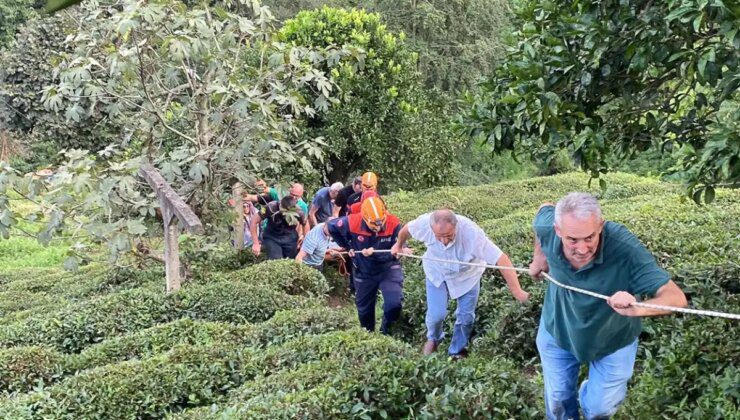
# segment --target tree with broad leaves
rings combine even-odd
[[[406,46],[403,34],[397,35],[389,31],[383,23],[380,15],[362,10],[349,10],[326,7],[317,10],[300,12],[295,18],[286,21],[280,32],[281,38],[292,45],[323,49],[335,44],[359,49],[365,53],[365,57],[348,56],[335,64],[333,68],[326,67],[331,61],[320,62],[319,71],[329,73],[337,86],[336,100],[330,103],[324,101],[314,116],[308,119],[305,136],[325,138],[328,145],[324,167],[324,177],[330,181],[347,180],[354,175],[369,170],[375,171],[384,180],[380,183],[384,189],[410,189],[449,184],[455,177],[453,166],[461,140],[449,127],[447,103],[432,97],[423,87],[421,76],[416,69],[418,55]]]
[[[4,163],[0,172],[0,234],[6,238],[18,219],[9,205],[8,195],[11,191],[35,202],[37,211],[29,217],[40,223],[38,232],[24,232],[47,244],[54,236],[72,236],[77,242],[67,265],[73,266],[88,243],[107,243],[114,261],[123,253],[133,252],[137,241],[159,231],[154,193],[136,176],[142,163],[153,163],[173,187],[195,209],[212,235],[227,226],[229,215],[225,203],[234,182],[252,183],[256,174],[277,177],[288,166],[312,172],[308,156],[321,161],[321,140],[304,137],[297,141],[301,118],[313,115],[316,102],[326,103],[334,84],[317,68],[322,60],[336,62],[350,54],[346,49],[330,47],[312,49],[278,43],[271,12],[255,3],[251,17],[239,16],[219,7],[186,7],[183,3],[168,1],[140,2],[125,0],[111,7],[90,1],[80,5],[84,10],[77,23],[78,31],[66,38],[70,51],[56,67],[59,82],[43,90],[44,105],[51,111],[64,113],[70,120],[82,120],[100,111],[126,129],[125,143],[111,144],[95,155],[82,150],[64,150],[64,164],[54,169],[53,176],[31,174],[24,176]],[[362,57],[362,53],[354,50],[352,57]]]
[[[740,116],[740,70],[740,4],[719,0],[609,0],[596,2],[588,0],[524,0],[516,12],[522,28],[515,35],[518,41],[505,60],[482,86],[481,94],[468,98],[471,109],[460,121],[470,134],[489,143],[496,151],[513,150],[532,156],[553,156],[561,149],[569,150],[579,164],[595,178],[610,169],[611,156],[628,159],[651,147],[676,154],[680,160],[677,169],[689,175],[688,189],[695,201],[712,201],[716,184],[737,186],[740,181],[740,133],[737,122]]]

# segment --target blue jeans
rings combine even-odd
[[[586,419],[605,419],[614,415],[626,396],[628,382],[632,375],[637,350],[638,340],[600,359],[590,362],[588,377],[581,385],[577,394],[577,385],[580,363],[571,353],[559,347],[540,321],[536,342],[542,363],[545,388],[544,392],[546,415],[548,419],[579,419],[579,403]]]
[[[475,319],[475,311],[480,290],[480,282],[475,287],[457,299],[457,308],[455,314],[456,318],[453,333],[452,340],[448,350],[449,355],[454,355],[463,351],[466,347],[469,341]],[[444,336],[443,326],[447,311],[449,296],[446,283],[442,283],[438,288],[427,279],[426,282],[427,302],[426,325],[428,331],[427,336],[428,340],[437,342],[441,341]]]

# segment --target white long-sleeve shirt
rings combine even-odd
[[[433,258],[496,265],[503,252],[488,238],[483,230],[475,223],[466,217],[457,215],[457,221],[455,239],[446,246],[441,243],[435,236],[431,226],[431,213],[427,213],[408,223],[408,231],[413,238],[426,244],[427,250],[423,256]],[[477,285],[481,278],[485,268],[452,263],[443,263],[424,259],[423,264],[424,272],[429,281],[438,287],[445,282],[451,298],[455,299],[463,295]]]

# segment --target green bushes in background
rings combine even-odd
[[[319,272],[287,260],[254,264],[229,262],[210,265],[214,259],[206,256],[200,276],[171,296],[165,296],[160,272],[143,270],[107,274],[94,268],[81,277],[48,269],[0,274],[0,308],[5,311],[0,326],[0,391],[8,394],[0,403],[1,418],[323,418],[543,418],[541,370],[534,343],[545,285],[520,275],[523,285],[531,294],[531,302],[522,306],[511,297],[499,273],[485,273],[469,359],[452,363],[445,354],[447,342],[433,358],[421,357],[420,346],[424,339],[425,292],[423,271],[418,260],[404,260],[404,325],[391,338],[358,330],[353,304],[339,310],[325,306],[329,284]],[[621,222],[634,232],[686,292],[693,306],[740,314],[740,268],[735,263],[739,250],[740,192],[720,189],[713,204],[700,207],[681,199],[679,190],[669,184],[622,174],[610,177],[607,191],[594,190],[600,195],[606,219]],[[738,351],[740,340],[733,321],[682,315],[645,319],[632,386],[616,418],[734,418],[738,412]],[[387,196],[390,207],[407,221],[419,214],[446,204],[474,218],[519,267],[530,263],[532,248],[531,218],[542,201],[554,201],[571,190],[584,190],[586,177],[570,174],[456,190],[440,189]],[[451,332],[454,320],[452,303],[446,329]]]

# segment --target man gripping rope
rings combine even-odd
[[[378,197],[371,197],[363,203],[361,213],[330,220],[325,226],[328,233],[340,247],[349,250],[352,261],[355,288],[356,292],[355,297],[360,325],[370,331],[375,330],[375,308],[378,290],[382,293],[384,303],[383,308],[384,315],[380,329],[381,333],[387,334],[391,325],[399,318],[402,306],[403,271],[399,261],[389,253],[374,253],[375,250],[389,250],[396,242],[401,226],[399,219],[388,212],[384,203]]]

